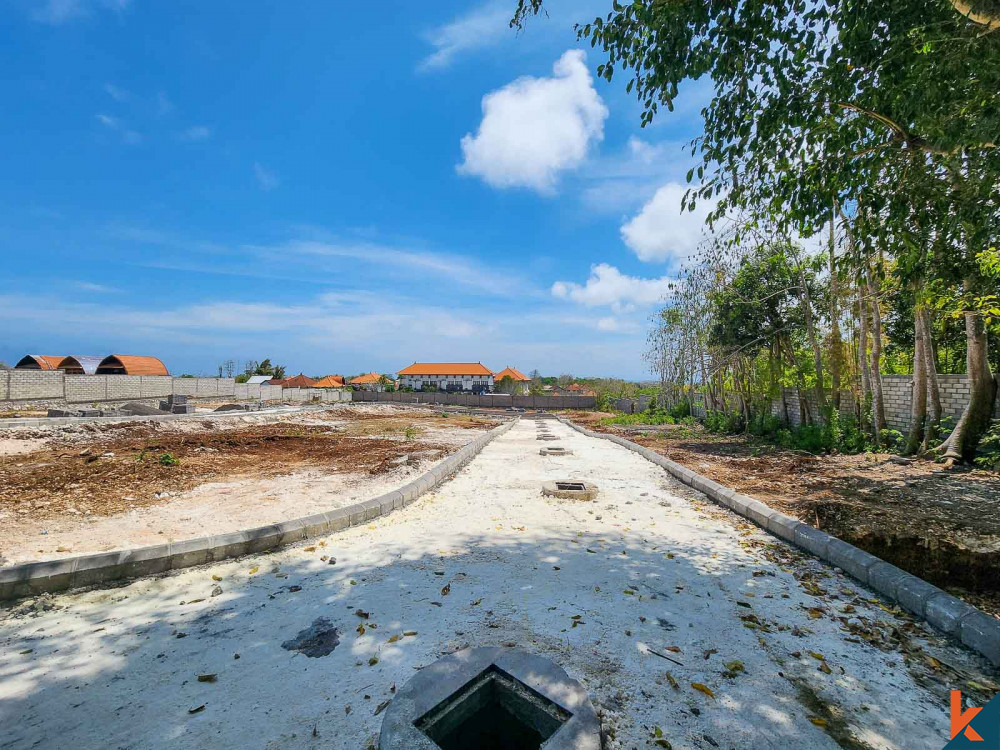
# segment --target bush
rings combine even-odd
[[[981,440],[978,446],[978,450],[974,462],[977,467],[1000,472],[1000,422],[994,422],[991,428]]]
[[[171,453],[165,453],[160,455],[158,461],[161,465],[166,466],[176,466],[181,462]]]
[[[682,400],[669,409],[669,413],[676,421],[692,415],[691,414],[690,404],[687,400]]]
[[[605,425],[672,425],[676,423],[676,420],[668,414],[651,414],[648,412],[640,412],[635,414],[623,414],[618,416],[606,418],[601,420],[600,424]]]
[[[743,432],[745,428],[745,423],[741,414],[733,413],[728,413],[721,411],[709,411],[706,416],[704,423],[707,430],[711,432],[725,434],[737,434]]]

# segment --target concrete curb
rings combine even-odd
[[[985,656],[993,665],[1000,665],[1000,620],[990,616],[933,585],[894,566],[842,540],[775,510],[759,501],[738,493],[698,474],[655,452],[619,436],[588,430],[565,418],[558,418],[561,422],[586,436],[608,440],[639,454],[650,461],[664,468],[679,481],[701,492],[717,503],[753,521],[764,529],[846,572],[856,579],[942,631],[959,639],[966,646]]]
[[[262,415],[283,415],[323,410],[324,406],[311,404],[304,406],[280,406],[268,407],[262,410],[246,412],[242,411],[215,412],[198,414],[171,414],[93,417],[48,417],[14,418],[0,419],[0,429],[9,429],[27,427],[53,427],[96,423],[101,424],[124,422],[160,421],[219,419],[230,417]]]
[[[496,427],[450,455],[428,472],[400,488],[378,497],[342,508],[261,527],[146,547],[76,556],[56,560],[27,563],[0,569],[0,601],[115,581],[132,579],[274,549],[308,538],[322,536],[361,524],[411,504],[428,491],[438,486],[463,468],[492,440],[508,431],[518,422],[514,419]]]

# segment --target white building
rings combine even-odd
[[[398,372],[400,388],[408,388],[418,391],[438,391],[484,393],[492,392],[494,384],[494,373],[480,363],[415,363]]]

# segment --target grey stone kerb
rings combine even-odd
[[[0,568],[0,601],[38,594],[154,575],[174,570],[270,550],[308,538],[322,536],[361,524],[411,504],[428,491],[437,487],[464,467],[492,440],[511,429],[517,421],[517,417],[477,438],[440,462],[429,471],[399,489],[363,502],[326,512],[261,527],[159,545],[77,556]]]
[[[457,692],[477,676],[493,665],[567,711],[571,716],[542,746],[543,750],[600,750],[600,724],[585,689],[553,661],[521,651],[494,647],[481,647],[456,652],[423,668],[403,686],[386,710],[380,734],[379,750],[439,750],[439,746],[415,726],[415,722],[437,705]]]
[[[717,483],[649,449],[619,436],[592,431],[560,417],[560,422],[585,435],[614,442],[662,467],[681,482],[701,492],[715,502],[751,520],[769,532],[837,567],[902,607],[986,657],[995,665],[1000,665],[1000,621],[930,584],[842,540],[775,510],[763,503]]]

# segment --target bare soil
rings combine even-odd
[[[180,538],[279,520],[353,502],[409,481],[419,464],[439,460],[496,423],[488,420],[393,409],[357,407],[279,416],[263,414],[224,420],[146,421],[84,424],[62,429],[10,430],[0,435],[0,563],[99,549],[157,541],[151,534]]]
[[[749,437],[714,435],[697,426],[602,426],[599,420],[612,415],[590,412],[574,412],[570,418],[591,429],[623,435],[697,472],[864,549],[942,587],[1000,617],[1000,474],[966,467],[947,468],[930,461],[912,461],[887,453],[850,455],[814,455],[801,451],[787,450]]]

